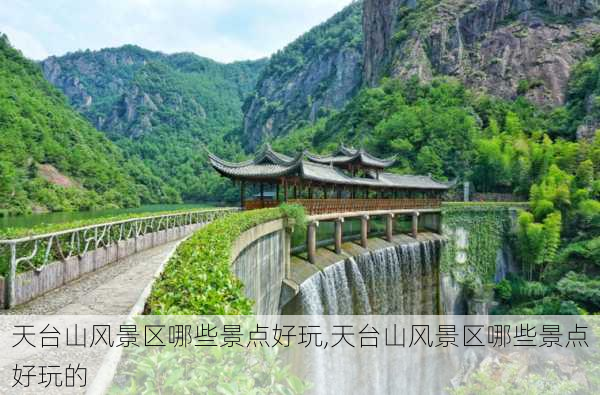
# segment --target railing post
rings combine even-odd
[[[413,238],[417,238],[418,233],[419,213],[420,212],[413,212],[412,217],[412,236]]]
[[[335,220],[335,253],[337,254],[341,254],[342,250],[342,231],[344,219],[343,217],[342,217]]]
[[[308,259],[310,263],[315,264],[316,262],[316,232],[318,225],[318,221],[312,221],[308,223],[307,232],[307,249]]]
[[[393,236],[393,228],[394,218],[394,214],[389,214],[387,215],[386,216],[386,239],[390,242],[392,242]]]
[[[15,306],[15,296],[16,292],[15,288],[16,278],[17,263],[16,252],[16,243],[10,243],[10,264],[8,272],[6,277],[5,288],[5,308],[9,309]]]
[[[368,226],[369,216],[365,215],[361,217],[361,246],[365,248],[367,248],[368,230]]]
[[[283,258],[284,278],[288,280],[291,276],[291,242],[294,224],[293,220],[288,218],[285,223],[283,238]]]

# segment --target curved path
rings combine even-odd
[[[27,314],[50,315],[127,315],[136,304],[148,285],[173,252],[180,241],[176,241],[143,251],[97,270],[63,286],[47,293],[29,302],[9,310],[0,310],[0,314],[22,315]]]

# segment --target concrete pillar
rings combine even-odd
[[[361,217],[361,245],[365,248],[367,248],[368,230],[368,224],[369,216],[365,215]]]
[[[335,250],[336,254],[341,254],[342,250],[342,239],[343,237],[342,232],[342,228],[344,220],[343,218],[337,218],[335,222],[335,233],[334,237],[335,241]]]
[[[313,221],[308,223],[307,230],[307,250],[308,258],[309,262],[313,264],[316,263],[316,236],[318,224],[318,221]]]
[[[386,220],[386,238],[390,243],[391,241],[392,243],[393,235],[393,234],[394,214],[389,214],[385,216]]]
[[[416,239],[418,234],[419,212],[414,212],[412,215],[412,237]]]

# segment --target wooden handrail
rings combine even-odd
[[[308,215],[314,215],[334,213],[353,212],[379,211],[386,210],[423,209],[436,209],[441,207],[442,200],[437,198],[403,198],[401,199],[291,199],[286,202],[290,204],[298,204],[304,207]],[[262,200],[258,199],[245,201],[244,205],[244,209],[249,210],[263,208],[276,207],[281,203],[276,200]]]

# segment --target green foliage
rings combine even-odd
[[[455,280],[468,286],[473,293],[478,294],[484,290],[484,286],[492,282],[495,273],[497,253],[507,241],[508,230],[510,215],[507,206],[500,205],[476,206],[445,206],[443,208],[443,228],[451,231],[445,233],[448,240],[442,252],[440,267],[443,272],[451,274]],[[464,262],[459,263],[456,258],[459,254],[465,256]]]
[[[585,307],[596,312],[600,310],[600,279],[592,279],[585,274],[570,272],[556,284],[558,290],[564,298],[572,300]]]
[[[485,393],[490,395],[503,394],[518,395],[522,394],[537,395],[555,394],[558,395],[575,394],[582,390],[582,386],[576,381],[563,376],[551,365],[542,364],[542,366],[536,366],[537,370],[541,370],[542,373],[523,373],[522,364],[516,362],[495,367],[491,364],[483,364],[463,385],[450,389],[449,393],[455,395],[472,395]]]
[[[167,55],[130,45],[118,48],[73,53],[46,61],[45,65],[59,64],[61,72],[56,84],[67,93],[72,104],[122,149],[131,162],[131,167],[143,166],[150,170],[139,178],[157,177],[168,184],[168,194],[164,199],[194,201],[235,201],[237,193],[230,183],[211,170],[203,148],[207,147],[216,154],[235,160],[243,158],[242,150],[233,135],[225,136],[233,130],[241,126],[243,100],[254,88],[258,75],[267,60],[223,64],[189,53]],[[79,83],[79,87],[85,94],[73,93],[70,84],[75,78]],[[93,98],[91,105],[83,99],[88,96]],[[94,68],[97,72],[89,73],[89,68]]]
[[[542,223],[534,222],[534,217],[531,213],[523,212],[519,216],[518,223],[517,238],[519,255],[522,265],[522,269],[524,273],[528,273],[529,280],[533,279],[534,272],[538,272],[542,271],[546,265],[554,261],[557,253],[560,242],[561,222],[561,216],[560,212],[554,212],[545,217]]]
[[[0,209],[16,214],[30,212],[35,206],[55,211],[72,210],[83,210],[105,207],[127,207],[136,206],[143,202],[160,202],[166,194],[163,182],[148,174],[148,169],[139,163],[129,163],[119,150],[70,108],[61,94],[45,81],[38,65],[26,59],[8,43],[6,36],[1,36],[0,41]],[[60,186],[56,175],[42,176],[41,164],[51,165],[57,172],[59,178],[69,177],[71,186]]]
[[[531,90],[544,85],[542,80],[536,79],[534,80],[520,80],[518,84],[517,91],[518,95],[523,95],[530,91]]]
[[[589,159],[581,162],[577,169],[575,177],[575,182],[578,188],[591,188],[594,181],[594,166],[593,162]]]
[[[505,279],[502,279],[497,285],[496,283],[495,290],[496,294],[502,301],[507,302],[511,300],[512,296],[512,287],[510,282]]]
[[[270,394],[293,395],[306,393],[311,385],[294,374],[282,351],[283,347],[271,347],[251,344],[249,333],[257,330],[257,323],[254,317],[183,317],[160,317],[136,316],[133,322],[138,327],[147,327],[151,325],[178,325],[195,328],[202,332],[203,328],[211,328],[210,332],[221,334],[228,325],[237,325],[240,329],[240,343],[245,347],[229,347],[221,338],[213,339],[215,347],[195,347],[191,344],[183,348],[176,344],[168,344],[164,347],[155,347],[145,346],[124,348],[117,375],[108,391],[109,394],[221,394],[225,395],[242,394],[266,395]],[[199,341],[197,345],[210,345]]]
[[[146,305],[146,312],[151,314],[172,315],[228,315],[251,314],[252,302],[243,295],[243,284],[230,271],[230,256],[232,244],[241,233],[259,224],[290,215],[300,224],[305,221],[301,209],[291,206],[286,207],[241,212],[216,220],[198,231],[190,238],[181,244],[167,264],[164,271],[154,285]]]
[[[600,95],[600,55],[597,54],[579,63],[573,70],[570,78],[567,98],[569,114],[569,125],[570,129],[574,129],[587,119],[600,119],[600,100],[597,99]]]

